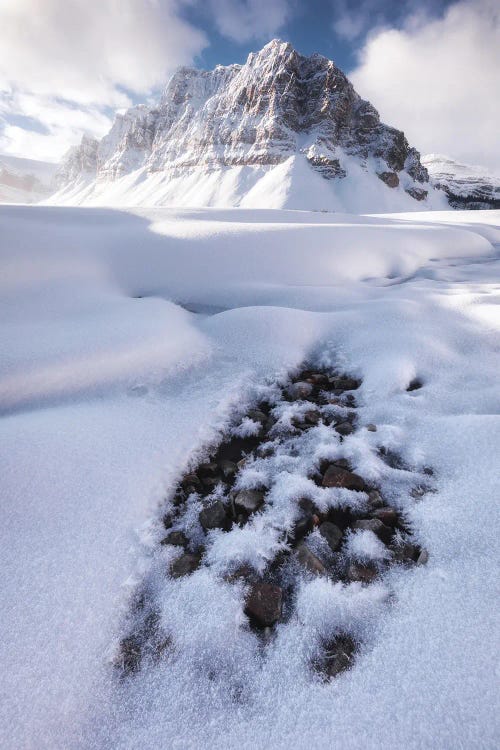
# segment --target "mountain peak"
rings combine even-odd
[[[136,171],[143,173],[141,180],[152,178],[170,184],[179,179],[194,180],[190,201],[207,200],[196,196],[197,174],[208,174],[213,184],[226,179],[227,170],[247,170],[249,186],[292,158],[304,162],[305,169],[297,167],[286,173],[293,182],[299,173],[304,180],[310,174],[320,178],[316,195],[329,183],[336,184],[335,191],[345,193],[342,183],[349,184],[354,176],[374,182],[373,195],[380,193],[391,203],[391,192],[413,202],[426,198],[428,176],[415,149],[410,148],[403,133],[382,123],[374,106],[360,98],[345,75],[328,59],[318,54],[307,57],[299,54],[289,42],[273,38],[260,51],[250,54],[245,65],[218,66],[210,71],[181,67],[169,80],[158,106],[137,106],[116,119],[110,132],[99,144],[82,143],[79,155],[72,154],[71,163],[62,166],[58,177],[63,185],[92,176],[98,186],[119,180]],[[242,202],[239,190],[229,201]],[[174,192],[177,200],[182,191]]]

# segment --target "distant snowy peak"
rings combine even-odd
[[[57,164],[0,154],[0,203],[35,203],[45,198],[55,190],[54,178],[57,168]]]
[[[437,154],[430,154],[422,158],[422,162],[428,170],[431,182],[435,187],[445,192],[452,207],[463,209],[500,209],[500,178],[488,174],[484,168],[462,164],[446,156]]]
[[[99,142],[85,137],[80,147],[71,150],[58,172],[58,182],[66,196],[88,200],[104,194],[103,185],[119,182],[139,171],[141,181],[155,178],[160,202],[170,202],[167,180],[177,180],[177,201],[203,204],[210,200],[229,205],[241,205],[249,191],[276,166],[297,157],[325,181],[351,183],[360,169],[375,181],[368,193],[381,192],[385,198],[397,192],[412,203],[426,199],[429,190],[427,173],[416,150],[410,147],[401,131],[383,124],[373,106],[358,95],[346,77],[333,62],[320,55],[302,56],[288,43],[274,40],[257,53],[250,54],[245,65],[217,66],[212,72],[182,67],[169,81],[157,106],[137,106],[117,116],[109,133]],[[235,178],[232,194],[210,191],[210,198],[185,189],[183,178],[189,182],[195,172],[204,179],[214,171],[250,168],[244,180]],[[112,190],[117,200],[132,186],[129,178]],[[346,194],[356,192],[344,186],[340,192],[344,195],[343,208],[351,208]]]

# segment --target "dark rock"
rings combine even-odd
[[[240,580],[247,581],[251,581],[256,578],[257,574],[254,568],[247,564],[241,564],[233,571],[229,573],[224,576],[224,580],[229,583],[233,583]]]
[[[335,552],[339,549],[341,544],[343,533],[341,529],[337,526],[329,521],[324,521],[319,527],[319,532],[327,542],[331,550]]]
[[[346,436],[354,432],[354,428],[352,424],[348,421],[343,421],[335,426],[335,431],[341,435]]]
[[[225,459],[219,461],[219,465],[221,472],[226,479],[232,478],[236,473],[238,469],[236,464],[232,461]]]
[[[338,527],[342,530],[344,530],[353,523],[353,517],[351,512],[348,508],[340,507],[333,507],[328,510],[328,520]]]
[[[262,425],[266,424],[267,419],[267,415],[261,411],[256,409],[253,409],[248,411],[248,417],[253,420],[253,421],[258,422]]]
[[[347,576],[348,580],[352,582],[359,582],[369,584],[377,577],[377,570],[372,566],[368,564],[357,563],[353,563],[348,567]]]
[[[368,519],[359,520],[354,523],[354,529],[361,530],[368,530],[374,533],[386,544],[391,538],[393,534],[393,529],[386,525],[380,520],[376,518]]]
[[[185,553],[175,560],[172,563],[170,567],[170,574],[173,578],[177,578],[189,575],[195,571],[200,566],[201,556],[197,554]]]
[[[257,456],[264,458],[269,456],[273,454],[275,447],[272,442],[267,442],[261,444],[256,450]]]
[[[210,491],[214,490],[221,482],[220,477],[206,476],[202,478],[203,487]]]
[[[227,520],[226,515],[226,510],[224,504],[219,500],[204,509],[199,513],[199,520],[202,527],[206,530],[216,529],[218,528],[222,529],[226,527]]]
[[[177,546],[186,547],[188,542],[187,538],[182,531],[171,531],[165,538],[161,540],[161,545],[172,545]]]
[[[405,543],[391,546],[391,549],[393,553],[393,561],[405,564],[411,564],[417,562],[418,559],[421,553],[421,549],[416,545],[409,542],[403,542]]]
[[[376,424],[370,423],[366,425],[366,427],[367,431],[374,432],[378,431],[377,430]]]
[[[390,172],[384,171],[386,172],[377,173],[377,175],[388,187],[393,188],[398,187],[399,183],[399,179],[398,175],[394,172]]]
[[[305,412],[303,416],[304,421],[306,424],[313,425],[317,425],[320,419],[320,416],[318,412],[314,410],[310,410],[306,412]]]
[[[204,477],[215,477],[218,473],[218,467],[217,463],[213,462],[210,462],[199,465],[198,469],[198,473],[202,479],[202,481]]]
[[[376,509],[380,508],[385,507],[384,501],[379,491],[377,490],[371,490],[368,494],[368,504],[371,509]]]
[[[379,451],[380,456],[381,456],[386,464],[392,468],[400,470],[405,468],[405,464],[401,457],[397,453],[382,446]]]
[[[289,386],[287,390],[288,395],[293,399],[307,399],[311,395],[313,391],[313,387],[310,383],[303,381],[299,381]]]
[[[423,384],[422,380],[418,378],[413,378],[410,382],[406,390],[409,392],[422,388]]]
[[[357,491],[363,491],[365,488],[364,480],[358,475],[338,466],[332,464],[328,468],[323,476],[322,485],[324,487],[335,487],[344,488]]]
[[[268,432],[273,428],[276,423],[276,421],[272,416],[268,416],[264,425],[264,429],[267,433]]]
[[[329,679],[333,678],[342,672],[348,669],[352,666],[356,645],[352,638],[347,635],[342,635],[325,645],[322,656],[315,664],[316,669],[320,671]]]
[[[196,474],[193,473],[185,475],[182,481],[183,488],[193,488],[197,491],[201,489],[201,482],[199,478]]]
[[[411,187],[404,190],[413,198],[418,201],[423,201],[427,196],[429,191],[414,187]]]
[[[296,550],[296,557],[299,563],[310,572],[316,574],[326,574],[326,568],[316,555],[314,555],[305,543],[301,541]]]
[[[169,514],[165,514],[162,519],[162,521],[163,525],[166,530],[172,529],[171,528],[173,524],[173,519],[171,515]]]
[[[313,529],[314,524],[313,519],[313,513],[302,509],[300,514],[295,521],[290,536],[292,541],[297,542]]]
[[[323,385],[327,385],[329,381],[328,376],[324,373],[317,372],[313,372],[306,378],[303,379],[314,385],[320,386]]]
[[[372,517],[380,520],[384,525],[395,527],[398,523],[399,519],[398,512],[393,508],[389,506],[384,506],[373,511]]]
[[[256,582],[252,586],[246,599],[245,604],[245,613],[254,625],[263,628],[272,626],[280,619],[282,611],[282,588],[276,585],[264,582]]]
[[[262,505],[264,501],[264,492],[256,490],[241,490],[236,495],[234,499],[234,504],[236,508],[244,511],[249,514],[256,512]]]
[[[334,389],[341,391],[346,391],[355,390],[359,388],[361,381],[353,378],[344,377],[346,378],[339,378],[334,380],[332,384]]]
[[[172,504],[176,507],[180,507],[186,500],[186,496],[185,491],[181,490],[177,492],[176,493],[172,500]]]

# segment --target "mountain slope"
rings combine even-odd
[[[429,172],[430,180],[433,185],[447,195],[449,203],[453,208],[468,209],[500,209],[500,179],[492,175],[487,174],[484,168],[462,164],[446,156],[435,154],[430,154],[422,158],[422,162]]]
[[[429,196],[428,173],[421,163],[418,152],[409,146],[402,132],[381,123],[375,107],[360,98],[344,74],[329,60],[320,55],[302,56],[289,44],[274,40],[257,53],[249,56],[245,65],[218,66],[212,71],[182,68],[171,78],[157,107],[137,106],[117,116],[109,134],[99,142],[85,137],[79,147],[71,150],[57,174],[60,190],[52,202],[134,205],[149,204],[192,206],[199,205],[307,208],[349,210],[395,210],[423,206],[419,201],[439,203],[440,194]]]
[[[0,203],[32,203],[37,202],[45,198],[53,192],[55,187],[53,180],[58,166],[53,163],[27,159],[6,155],[0,155]]]

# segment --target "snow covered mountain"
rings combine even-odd
[[[298,54],[290,44],[275,39],[257,53],[250,54],[245,65],[217,66],[212,72],[184,67],[174,74],[156,106],[139,105],[116,117],[110,132],[100,142],[88,137],[68,153],[57,174],[59,189],[51,203],[141,205],[282,207],[355,211],[398,210],[444,205],[443,196],[429,187],[427,169],[421,164],[419,153],[409,145],[403,133],[382,123],[374,107],[358,95],[349,81],[331,60],[317,54],[308,57]]]
[[[430,154],[422,158],[422,164],[427,168],[431,183],[437,188],[445,192],[452,207],[463,209],[500,209],[500,179],[492,175],[487,174],[484,168],[462,164],[446,156],[435,154]]]
[[[56,189],[53,181],[58,166],[53,163],[27,159],[6,155],[0,155],[0,203],[34,203],[42,200]]]

